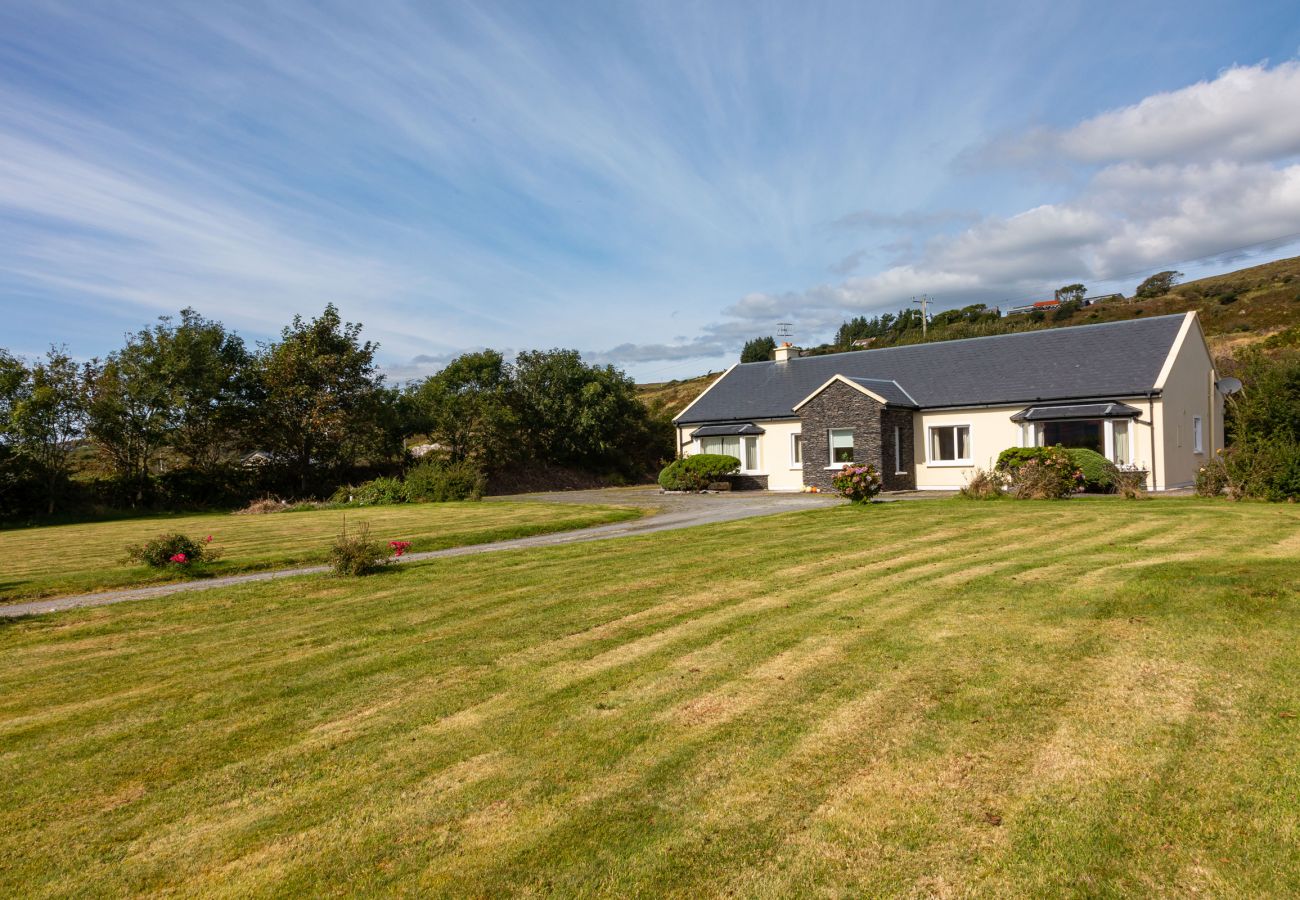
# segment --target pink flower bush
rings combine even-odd
[[[842,496],[855,503],[867,503],[880,492],[883,486],[882,479],[875,467],[869,464],[859,466],[850,464],[844,466],[832,481],[834,487]]]
[[[189,561],[187,556],[184,552],[180,552],[169,557],[169,561],[176,564],[185,564]]]
[[[411,545],[411,541],[393,540],[388,543],[396,557],[400,557],[410,550]]]

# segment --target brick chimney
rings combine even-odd
[[[800,354],[799,348],[795,347],[789,342],[784,342],[776,347],[774,357],[775,361],[780,362],[786,362],[792,358],[798,358]]]

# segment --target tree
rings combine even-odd
[[[411,390],[411,401],[415,409],[416,427],[446,448],[452,460],[474,459],[487,471],[517,459],[519,447],[514,435],[516,422],[511,400],[511,374],[501,353],[490,350],[463,354],[438,373]]]
[[[1062,303],[1074,302],[1081,303],[1086,295],[1086,286],[1080,282],[1063,286],[1055,292],[1056,299]]]
[[[1138,286],[1135,293],[1137,299],[1147,299],[1162,296],[1169,293],[1183,273],[1170,270],[1160,272],[1149,277]]]
[[[330,303],[319,317],[308,321],[297,315],[282,332],[280,340],[265,346],[255,359],[257,420],[251,424],[250,436],[287,469],[298,490],[305,494],[310,486],[367,456],[391,455],[390,432],[384,427],[390,395],[385,391],[374,361],[377,344],[360,341],[361,324],[343,323],[337,309]]]
[[[250,357],[242,339],[218,322],[205,319],[192,309],[186,308],[180,312],[181,323],[173,327],[166,317],[154,330],[154,340],[164,360],[171,385],[172,408],[170,445],[195,468],[210,472],[228,458],[235,447],[243,421],[247,418],[248,372]]]
[[[521,433],[526,435],[531,456],[549,463],[597,471],[615,470],[630,475],[652,462],[648,457],[662,452],[661,436],[651,424],[647,409],[635,396],[635,384],[628,376],[611,366],[587,366],[576,350],[550,350],[519,353],[513,369],[513,396]]]
[[[5,361],[6,381],[10,385],[5,403],[9,409],[7,439],[13,449],[31,464],[40,480],[48,514],[54,513],[59,492],[69,479],[71,453],[84,431],[86,417],[82,375],[79,367],[63,348],[51,347],[43,359],[17,374],[12,367],[12,357]]]
[[[146,330],[139,334],[144,340],[129,339],[126,347],[111,354],[102,365],[92,364],[87,368],[88,431],[101,455],[107,459],[114,473],[132,493],[134,506],[142,502],[148,489],[150,461],[164,448],[170,429],[171,406],[168,373]]]
[[[746,342],[741,353],[740,362],[745,363],[765,361],[773,359],[777,344],[772,336],[754,338]]]

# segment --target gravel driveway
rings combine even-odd
[[[407,555],[398,561],[404,562],[618,538],[799,510],[830,506],[843,502],[831,495],[791,493],[744,492],[695,495],[662,493],[657,487],[637,487],[534,494],[489,498],[484,502],[537,501],[639,506],[650,509],[652,514],[639,519],[583,529]],[[320,565],[62,597],[0,607],[0,619],[157,597],[180,592],[207,590],[253,582],[324,573],[329,567]]]

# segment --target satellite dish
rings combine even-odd
[[[1240,379],[1233,377],[1226,377],[1216,381],[1216,387],[1219,392],[1225,396],[1237,393],[1243,388],[1243,384]]]

